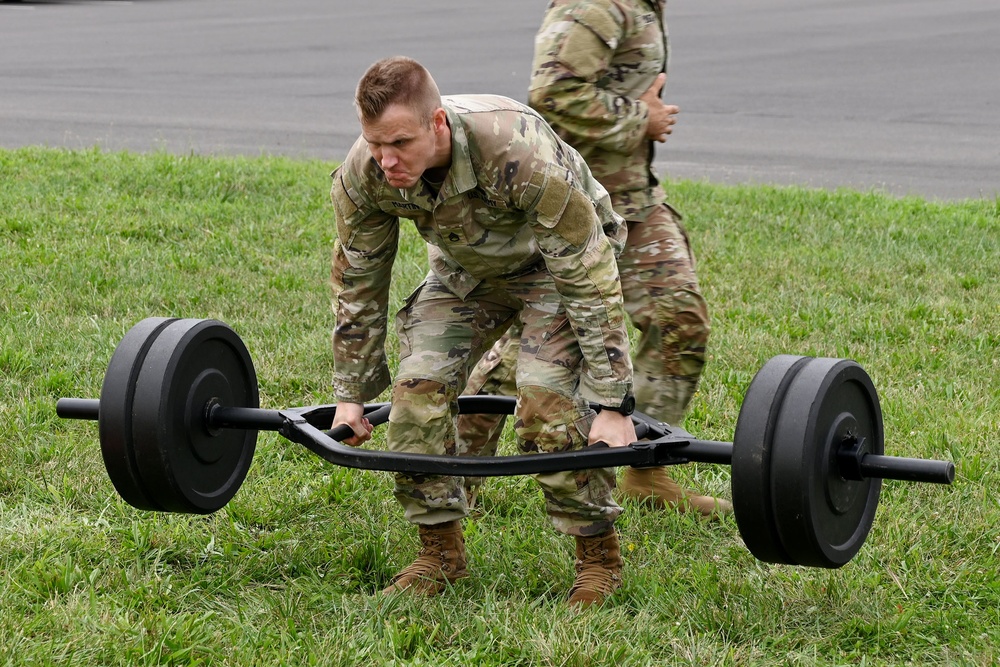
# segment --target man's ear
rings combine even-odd
[[[439,107],[433,112],[432,119],[432,126],[436,134],[440,134],[447,126],[447,113],[443,108]]]

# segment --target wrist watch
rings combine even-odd
[[[624,416],[632,415],[636,406],[636,402],[634,396],[629,392],[623,399],[620,405],[616,406],[600,405],[601,410],[608,410],[615,411]]]

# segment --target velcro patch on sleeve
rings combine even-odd
[[[594,6],[590,3],[580,3],[569,12],[572,22],[562,38],[559,46],[558,57],[560,64],[576,76],[588,81],[593,81],[600,77],[607,68],[613,53],[620,43],[621,27],[608,10]]]
[[[568,202],[571,187],[569,183],[562,179],[552,178],[547,178],[543,172],[534,172],[530,178],[530,183],[540,189],[541,193],[536,205],[535,210],[542,224],[547,227],[552,227],[557,223]]]
[[[610,50],[588,29],[577,25],[568,32],[560,47],[558,54],[558,61],[564,68],[575,76],[586,81],[595,81],[608,66]]]
[[[358,213],[359,207],[349,193],[347,184],[344,182],[343,175],[338,172],[333,173],[333,184],[331,190],[331,197],[338,218],[343,218],[349,220]]]
[[[573,187],[561,178],[547,178],[537,171],[531,178],[531,183],[542,188],[541,196],[535,209],[539,223],[567,241],[572,245],[578,246],[586,242],[597,223],[596,215],[593,203],[585,193]]]
[[[331,199],[334,207],[338,237],[346,243],[350,244],[351,224],[359,215],[360,209],[348,190],[341,174],[334,172],[333,177],[333,184],[331,190]]]
[[[611,13],[613,9],[607,9],[591,3],[580,3],[568,13],[575,22],[587,28],[592,32],[610,49],[615,50],[619,44],[622,26]]]

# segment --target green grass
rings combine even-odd
[[[215,317],[235,327],[255,360],[264,408],[330,403],[328,263],[335,229],[327,195],[331,164],[270,158],[248,159],[24,149],[0,152],[0,568],[0,664],[13,665],[630,665],[995,664],[1000,658],[1000,397],[1000,201],[937,203],[857,192],[669,183],[673,202],[684,212],[713,316],[710,363],[685,427],[702,439],[731,439],[742,397],[756,369],[778,353],[854,357],[870,372],[881,395],[889,454],[954,460],[959,471],[953,487],[887,482],[870,539],[851,563],[833,572],[757,562],[742,544],[734,520],[715,523],[629,506],[619,525],[627,558],[625,587],[611,606],[573,617],[562,602],[572,580],[572,542],[549,528],[538,491],[527,478],[492,479],[466,532],[473,575],[436,600],[372,597],[417,548],[392,496],[389,475],[336,468],[274,434],[262,434],[248,480],[227,508],[209,517],[140,513],[118,499],[103,469],[95,424],[57,419],[54,402],[61,396],[96,397],[113,348],[128,328],[148,316]],[[423,275],[425,251],[409,233],[393,287],[396,304]],[[729,468],[704,464],[673,468],[677,477],[701,490],[728,495]]]

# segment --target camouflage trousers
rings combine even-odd
[[[544,269],[514,278],[483,283],[463,300],[450,291],[431,273],[398,312],[396,323],[400,344],[400,363],[392,388],[387,444],[390,451],[443,455],[456,455],[458,398],[468,379],[470,368],[512,324],[518,331],[515,380],[511,394],[516,393],[515,429],[522,453],[568,451],[584,447],[595,415],[578,391],[582,354],[550,275]],[[615,482],[613,469],[596,469],[534,475],[543,491],[550,520],[558,531],[574,535],[600,534],[610,529],[621,511],[611,495]],[[436,524],[467,516],[468,509],[463,477],[396,474],[395,495],[410,523]]]
[[[693,254],[678,213],[664,204],[642,222],[628,221],[628,240],[618,262],[626,309],[640,337],[632,353],[637,409],[660,421],[679,425],[696,390],[705,362],[710,326],[707,305],[698,287]],[[478,363],[472,372],[463,394],[510,395],[514,394],[519,332],[515,323]],[[459,419],[459,453],[463,455],[494,455],[505,421],[504,415],[462,415]]]

